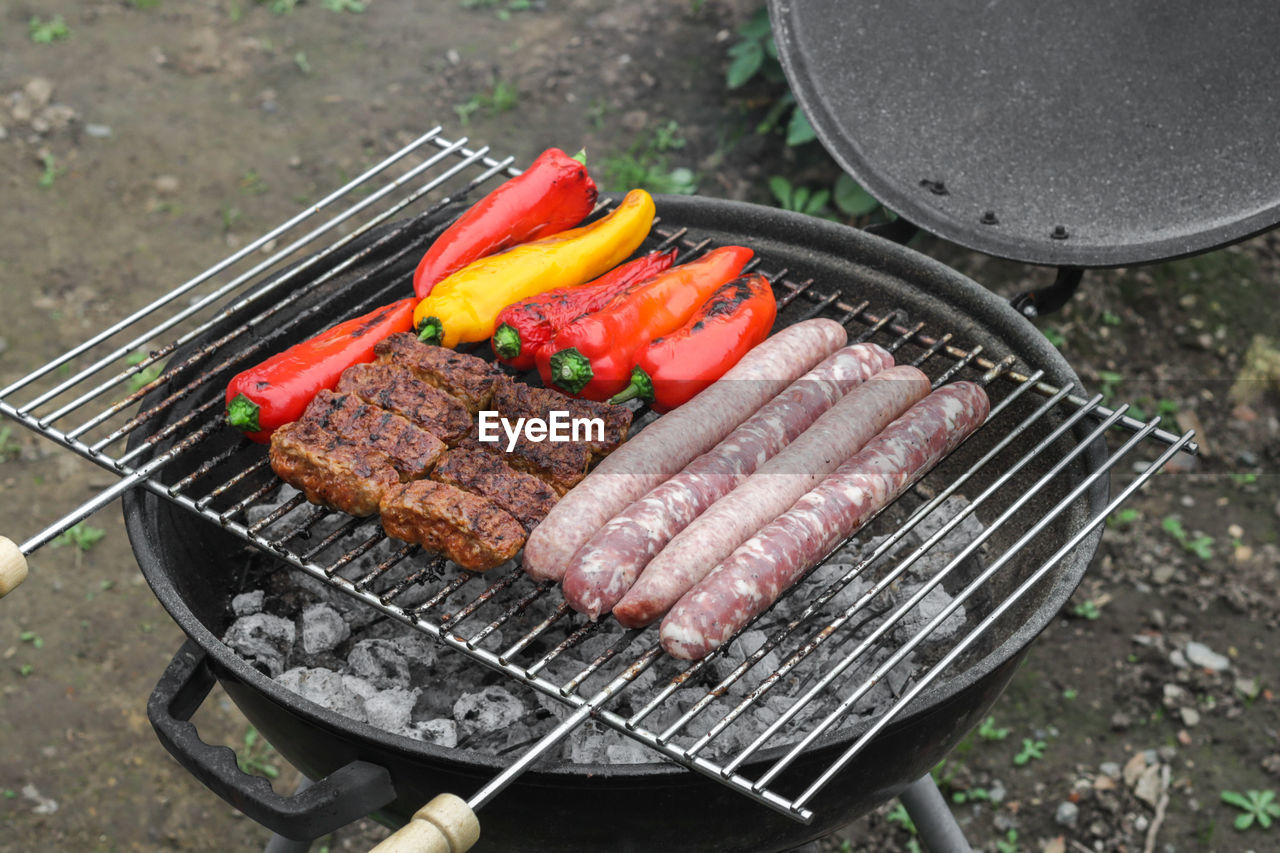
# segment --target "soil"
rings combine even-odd
[[[364,13],[332,11],[343,3],[310,0],[280,14],[249,0],[65,0],[57,4],[12,0],[0,12],[0,289],[0,387],[66,350],[97,329],[185,280],[437,122],[526,163],[547,145],[586,146],[594,157],[651,150],[654,129],[675,121],[685,145],[662,153],[670,166],[692,169],[703,194],[770,203],[769,176],[829,186],[836,173],[816,143],[790,148],[754,127],[781,90],[760,82],[726,92],[727,49],[757,4],[741,0],[526,3],[503,0],[417,4],[370,0]],[[1233,829],[1239,810],[1221,801],[1221,792],[1280,789],[1280,709],[1274,638],[1280,620],[1277,463],[1280,452],[1274,309],[1280,302],[1280,237],[1269,234],[1189,261],[1091,274],[1062,313],[1039,320],[1091,389],[1163,414],[1200,433],[1202,454],[1159,475],[1110,526],[1095,564],[1069,607],[1041,637],[987,726],[964,743],[936,773],[973,846],[984,851],[1280,850],[1280,828]],[[137,571],[115,506],[91,518],[101,540],[39,550],[31,559],[32,575],[0,610],[0,851],[259,850],[270,835],[207,791],[168,756],[149,730],[145,699],[182,638]],[[0,531],[23,540],[114,481],[102,470],[15,426],[0,446]],[[923,237],[912,244],[1006,296],[1049,283],[1053,272],[995,260]],[[246,749],[247,723],[217,692],[196,715],[201,734],[277,771],[276,790],[291,791],[299,777],[260,742]],[[906,850],[916,841],[889,804],[822,842],[826,850]],[[365,820],[324,841],[330,850],[365,850],[386,832]],[[70,37],[40,44],[29,37],[31,18],[63,17]],[[1256,379],[1231,391],[1239,374],[1253,363]],[[515,86],[514,98],[491,97],[498,81]],[[1200,657],[1196,642],[1225,657]]]

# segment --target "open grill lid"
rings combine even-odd
[[[1107,267],[1170,259],[1211,249],[1266,231],[1280,222],[1280,63],[1275,62],[1275,4],[1251,0],[1212,4],[1175,0],[1153,4],[1111,3],[967,2],[844,3],[839,0],[770,0],[769,6],[782,67],[822,142],[838,163],[884,204],[911,222],[958,244],[993,255],[1031,263],[1079,267]]]

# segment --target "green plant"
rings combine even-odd
[[[1018,853],[1019,849],[1018,842],[1018,834],[1016,829],[1010,828],[1007,832],[1004,839],[997,839],[995,843],[998,853]]]
[[[62,15],[56,15],[46,22],[38,16],[33,16],[29,22],[29,34],[31,41],[41,44],[50,44],[56,41],[64,40],[70,37],[71,33]]]
[[[986,740],[997,741],[1001,741],[1005,739],[1009,736],[1011,729],[998,727],[995,725],[993,716],[988,716],[980,725],[977,730],[978,736]]]
[[[1106,522],[1108,527],[1120,527],[1129,525],[1141,517],[1141,513],[1137,509],[1131,508],[1123,508],[1108,517]]]
[[[52,187],[57,178],[66,172],[65,168],[57,166],[54,156],[48,152],[44,152],[41,156],[41,160],[43,164],[43,171],[38,181],[38,185],[42,188],[48,189]]]
[[[827,212],[827,203],[831,195],[830,191],[825,189],[812,189],[802,186],[793,186],[789,180],[780,176],[775,176],[769,179],[769,188],[783,209],[820,217]]]
[[[519,91],[515,86],[504,81],[497,80],[489,92],[476,94],[467,101],[461,104],[455,104],[454,109],[462,125],[467,126],[472,115],[483,108],[489,115],[495,115],[513,109],[519,100]]]
[[[277,778],[279,774],[279,769],[273,762],[276,751],[261,737],[255,727],[249,725],[243,737],[243,748],[237,753],[237,763],[242,771],[248,773],[258,773],[271,779]]]
[[[1100,392],[1102,396],[1104,404],[1109,405],[1115,397],[1117,387],[1123,380],[1123,375],[1115,371],[1103,370],[1099,370],[1098,375],[1100,386]]]
[[[293,59],[296,67],[304,74],[309,74],[313,71],[309,62],[305,51],[300,50],[294,53]]]
[[[221,219],[224,232],[229,232],[242,219],[242,214],[238,207],[231,205],[224,205],[221,211]]]
[[[1022,747],[1019,753],[1013,759],[1014,764],[1020,766],[1024,765],[1035,759],[1042,759],[1047,745],[1045,741],[1024,738],[1022,742]]]
[[[741,39],[729,48],[730,64],[726,72],[726,83],[729,89],[738,89],[758,76],[771,83],[785,83],[785,77],[782,71],[766,8],[762,7],[737,31]],[[798,105],[792,92],[788,89],[774,101],[757,127],[757,133],[766,134],[785,124],[787,146],[801,145],[816,139],[816,134],[804,111]]]
[[[26,677],[32,674],[34,670],[34,665],[25,663],[19,666],[17,671],[22,677]]]
[[[244,173],[239,182],[240,190],[243,194],[262,194],[268,191],[268,186],[262,177],[255,170],[251,169]]]
[[[505,21],[509,20],[513,12],[526,11],[532,8],[532,0],[508,0],[505,4],[498,0],[462,0],[462,8],[469,9],[492,8],[496,17],[500,20]]]
[[[1277,804],[1275,791],[1269,789],[1264,791],[1248,790],[1243,795],[1237,792],[1225,790],[1221,792],[1221,801],[1242,810],[1243,814],[1236,816],[1233,826],[1240,831],[1247,830],[1256,821],[1262,830],[1269,829],[1273,818],[1280,819],[1280,803]]]
[[[1096,602],[1090,599],[1077,604],[1072,609],[1072,614],[1077,617],[1092,621],[1098,620],[1101,614],[1100,608]]]
[[[1101,315],[1101,320],[1103,324],[1110,326],[1121,326],[1123,321],[1120,316],[1109,310],[1104,310]]]
[[[678,122],[671,120],[654,128],[653,135],[653,146],[656,151],[663,152],[684,148],[688,142],[681,133]]]
[[[359,14],[366,11],[366,5],[360,0],[323,0],[323,7],[335,13],[350,13]]]
[[[897,802],[894,806],[886,815],[886,820],[890,823],[896,824],[912,835],[917,835],[917,828],[902,802]]]
[[[24,631],[20,633],[19,638],[21,642],[30,643],[34,648],[39,649],[43,647],[44,643],[43,639],[32,631]]]
[[[855,217],[869,215],[881,207],[878,200],[864,189],[848,174],[842,173],[837,179],[833,188],[833,199],[836,206],[839,210],[847,215]]]
[[[105,536],[105,530],[89,526],[83,522],[79,522],[51,541],[51,546],[56,547],[72,545],[81,552],[87,552],[99,541]]]
[[[127,0],[128,4],[139,9],[146,9],[157,8],[160,4],[161,0]]]
[[[1240,486],[1252,485],[1256,483],[1258,478],[1256,474],[1251,472],[1239,473],[1241,472],[1231,472],[1227,475],[1235,485]]]
[[[273,14],[282,15],[292,12],[300,0],[258,0],[259,3],[265,3]]]
[[[1202,560],[1210,560],[1213,556],[1212,546],[1215,540],[1212,536],[1202,535],[1194,538],[1189,535],[1180,521],[1176,516],[1171,515],[1164,517],[1161,527],[1182,545],[1184,549],[1194,554]]]
[[[1077,697],[1078,699],[1079,691],[1073,688],[1067,688],[1063,690],[1061,695],[1064,700],[1069,701],[1074,701]]]
[[[163,370],[163,363],[157,362],[151,364],[129,377],[128,386],[131,393],[139,390],[159,377]],[[141,363],[148,357],[146,353],[140,352],[135,352],[126,357],[126,363],[130,366],[135,366]]]
[[[987,788],[976,787],[966,790],[953,792],[952,797],[952,801],[958,804],[963,804],[967,802],[984,802],[992,800]]]
[[[1042,332],[1051,345],[1060,349],[1065,342],[1065,338],[1058,330],[1051,328],[1042,329]]]
[[[12,440],[12,428],[8,426],[0,427],[0,463],[17,457],[21,450],[21,445]]]

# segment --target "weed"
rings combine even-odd
[[[128,5],[130,5],[138,9],[148,9],[157,8],[160,4],[161,0],[127,0]]]
[[[68,39],[71,33],[62,15],[56,15],[46,22],[36,15],[29,20],[29,33],[31,41],[40,44],[50,44],[56,41]]]
[[[262,177],[254,170],[250,168],[242,177],[239,183],[241,193],[258,195],[268,192],[268,186]]]
[[[1072,609],[1072,614],[1077,617],[1085,619],[1089,621],[1095,621],[1100,618],[1101,612],[1100,608],[1096,602],[1092,600],[1087,600],[1075,605]]]
[[[604,98],[596,98],[592,102],[585,111],[585,114],[592,126],[597,130],[602,130],[604,126],[604,121],[606,114],[612,111],[611,105]]]
[[[1235,818],[1234,827],[1240,831],[1246,830],[1256,821],[1262,829],[1269,829],[1273,818],[1280,819],[1280,803],[1277,804],[1275,791],[1269,789],[1264,791],[1248,790],[1243,795],[1234,791],[1221,791],[1221,798],[1223,802],[1241,809],[1243,813]]]
[[[276,15],[284,15],[292,12],[300,0],[258,0],[260,3],[265,2],[271,12]]]
[[[1117,387],[1123,380],[1123,376],[1118,372],[1106,370],[1097,371],[1100,384],[1100,390],[1104,405],[1110,405],[1110,403],[1115,397]]]
[[[1102,323],[1109,326],[1118,326],[1122,325],[1122,319],[1120,316],[1109,310],[1105,310],[1102,312],[1101,319]]]
[[[360,0],[323,0],[323,7],[335,13],[348,13],[359,14],[366,11],[366,5]]]
[[[1065,338],[1058,330],[1051,328],[1042,329],[1042,332],[1048,341],[1056,348],[1061,348],[1065,342]]]
[[[293,59],[296,66],[302,74],[309,74],[313,71],[309,62],[305,51],[300,50],[294,53]]]
[[[43,639],[32,631],[22,631],[19,636],[20,641],[26,643],[30,643],[35,649],[39,649],[43,647],[44,643]]]
[[[242,771],[248,773],[258,773],[271,779],[279,777],[279,769],[273,762],[275,751],[265,740],[261,739],[259,733],[253,726],[248,726],[243,738],[243,747],[237,756],[237,763]]]
[[[515,86],[504,81],[497,80],[490,91],[472,96],[469,100],[461,104],[454,105],[454,110],[463,126],[467,126],[472,115],[483,108],[489,115],[494,115],[511,110],[515,107],[519,99],[519,91]]]
[[[41,160],[43,164],[43,171],[38,181],[38,185],[42,188],[47,189],[52,187],[57,178],[66,172],[66,168],[57,166],[54,156],[50,152],[46,152],[41,155]]]
[[[880,203],[848,174],[842,173],[837,179],[833,188],[833,199],[836,206],[839,210],[849,216],[855,217],[868,215],[880,208]]]
[[[1109,516],[1106,523],[1110,527],[1116,528],[1126,526],[1136,521],[1141,518],[1141,514],[1139,510],[1132,508],[1124,508]]]
[[[1227,475],[1236,486],[1246,486],[1255,484],[1258,478],[1255,473],[1248,472],[1244,473],[1236,472],[1231,472]],[[0,454],[2,454],[2,449],[0,449]]]
[[[87,552],[99,541],[105,536],[105,530],[89,526],[80,521],[50,542],[53,547],[60,547],[68,545],[72,545],[81,552]]]
[[[963,791],[957,791],[952,794],[952,801],[958,804],[963,804],[967,802],[984,802],[992,800],[990,794],[986,788],[976,787]]]
[[[12,428],[8,426],[0,427],[0,463],[17,457],[21,451],[21,445],[12,439]]]
[[[998,853],[1018,853],[1019,849],[1018,842],[1018,834],[1016,829],[1010,828],[1007,833],[1004,839],[997,839],[995,843]]]
[[[238,207],[231,205],[225,205],[221,211],[221,220],[224,233],[231,231],[234,226],[238,224],[242,217],[242,214]]]
[[[830,191],[825,189],[812,189],[802,186],[793,186],[786,177],[776,176],[769,179],[769,188],[783,209],[814,216],[823,216],[828,212],[827,203],[831,195]]]
[[[653,132],[653,146],[656,151],[663,152],[684,148],[688,142],[681,133],[678,122],[672,120],[655,128]]]
[[[645,154],[638,155],[628,152],[605,158],[602,165],[605,178],[605,187],[613,192],[639,187],[654,193],[679,194],[686,195],[696,193],[698,180],[692,171],[683,167],[669,168],[666,159]]]
[[[156,362],[147,366],[130,377],[128,383],[130,393],[136,392],[152,382],[160,376],[163,370],[163,363]],[[136,352],[129,355],[126,359],[126,363],[131,366],[135,366],[141,363],[148,357],[146,353]]]
[[[16,671],[23,677],[29,677],[33,672],[35,667],[31,664],[21,664]]]
[[[1078,690],[1071,688],[1067,688],[1063,690],[1061,695],[1064,700],[1069,701],[1074,701],[1078,696]]]
[[[898,802],[894,806],[886,815],[886,820],[890,823],[897,824],[912,835],[917,834],[917,828],[902,802]]]
[[[1014,764],[1020,766],[1024,765],[1035,759],[1042,759],[1047,745],[1045,741],[1041,740],[1033,740],[1025,737],[1022,742],[1022,749],[1013,759]]]
[[[1192,538],[1187,532],[1179,519],[1175,516],[1169,515],[1162,520],[1162,528],[1181,544],[1185,550],[1195,554],[1199,559],[1207,561],[1213,558],[1212,546],[1215,541],[1213,537],[1203,535]]]
[[[988,716],[980,725],[977,730],[978,736],[986,740],[995,741],[1001,741],[1007,738],[1011,732],[1011,728],[1002,728],[995,725],[993,716]]]
[[[17,797],[17,793],[12,789],[5,789],[3,792],[4,799],[14,799]]]
[[[493,9],[496,17],[503,22],[509,20],[513,12],[526,11],[532,8],[532,0],[508,0],[504,3],[500,0],[462,0],[462,7],[466,9]]]

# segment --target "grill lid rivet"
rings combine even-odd
[[[1054,228],[1050,235],[1052,239],[1063,240],[1068,239],[1069,235],[1068,230],[1063,225],[1059,225],[1054,227]]]
[[[998,224],[999,220],[994,210],[987,210],[982,215],[980,219],[980,223],[986,225],[993,225]]]

